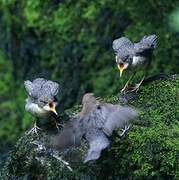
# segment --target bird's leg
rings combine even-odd
[[[58,125],[59,125],[55,120],[55,125],[57,129],[58,133],[60,131]]]
[[[54,120],[56,128],[57,128],[58,132],[60,131],[59,128],[59,126],[62,126],[63,128],[63,124],[58,123],[56,122],[58,121]]]
[[[53,118],[52,118],[59,133],[60,129],[59,131],[59,126],[63,127],[63,124],[58,123],[57,120],[58,122],[58,117],[57,116],[53,116]]]
[[[37,134],[38,136],[38,132],[37,131],[42,129],[38,127],[35,121],[34,126],[28,133],[29,134]]]
[[[134,72],[130,77],[128,81],[127,81],[125,85],[121,91],[122,94],[126,89],[128,87],[129,83],[133,78],[135,76],[136,72]]]
[[[130,126],[129,124],[129,126],[124,126],[124,128],[120,130],[123,132],[120,134],[121,137],[129,130]]]
[[[137,84],[135,85],[137,86],[133,87],[135,88],[130,91],[135,92],[133,91],[138,92],[139,89],[146,76],[147,75],[144,75],[141,81]]]

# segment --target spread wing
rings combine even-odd
[[[134,109],[130,107],[126,106],[115,105],[108,103],[104,103],[104,104],[100,106],[101,107],[95,110],[98,111],[97,116],[95,121],[98,123],[96,123],[98,127],[98,128],[102,128],[104,133],[109,136],[111,136],[114,130],[118,128],[122,128],[127,125],[128,125],[134,121],[137,117],[137,111]]]
[[[29,95],[34,98],[34,97],[38,97],[39,96],[39,92],[41,91],[43,84],[48,80],[46,80],[43,78],[38,78],[34,80],[32,81],[34,82],[32,82],[28,80],[24,81],[25,88]]]
[[[28,80],[26,80],[25,82],[24,80],[24,85],[27,92],[31,97],[34,93],[34,87],[32,82]]]
[[[97,131],[99,132],[92,132],[94,131],[90,132],[94,134],[87,134],[87,138],[89,145],[89,149],[86,157],[84,161],[84,163],[85,163],[91,160],[95,160],[99,158],[101,154],[101,151],[109,146],[110,142],[109,141],[102,131],[100,130]],[[89,139],[88,137],[89,135]]]
[[[24,80],[24,85],[27,92],[32,98],[38,97],[38,93],[41,88],[41,84],[37,86],[37,85],[32,82],[28,80],[26,80],[25,82]]]
[[[140,43],[145,44],[151,47],[151,48],[155,48],[156,47],[157,39],[157,35],[153,34],[154,35],[145,36],[141,39]]]
[[[156,46],[157,40],[157,36],[155,35],[151,35],[147,36],[144,36],[139,43],[134,43],[134,48],[136,52],[137,53],[141,53],[148,50],[153,50]]]
[[[60,132],[54,139],[52,143],[55,148],[60,149],[64,149],[72,147],[76,147],[80,145],[82,136],[84,135],[84,133],[83,129],[82,124],[79,123],[79,119],[75,118],[73,119],[65,125],[65,126]]]
[[[112,47],[116,54],[117,53],[121,50],[126,49],[128,49],[129,50],[133,48],[133,44],[129,39],[125,37],[120,37],[122,38],[119,38],[113,41]]]
[[[48,81],[46,79],[42,78],[35,78],[37,79],[33,80],[34,89],[35,89],[37,95],[38,93],[38,97],[43,88],[43,85]]]
[[[56,96],[58,94],[59,88],[59,84],[55,82],[49,81],[47,81],[43,86],[44,89],[50,91],[50,93],[52,96]]]
[[[43,78],[37,78],[33,80],[33,84],[36,85],[41,85],[42,86],[47,80]]]

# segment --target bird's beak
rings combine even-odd
[[[124,65],[125,64],[121,63],[119,65],[118,63],[118,68],[120,72],[120,78],[122,75],[123,71],[125,68],[124,69]]]
[[[51,102],[49,103],[50,111],[51,111],[57,115],[58,115],[57,111],[56,110],[56,106],[57,104],[53,102]]]

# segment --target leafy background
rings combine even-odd
[[[32,125],[32,117],[24,111],[24,101],[26,97],[26,93],[22,82],[27,79],[33,79],[40,76],[60,82],[62,88],[59,97],[61,109],[67,109],[80,102],[82,95],[86,92],[93,92],[97,95],[103,97],[109,97],[118,93],[128,76],[127,72],[121,80],[115,63],[114,56],[111,45],[113,40],[121,36],[128,36],[132,41],[137,41],[144,35],[155,33],[158,35],[158,46],[154,54],[154,60],[150,69],[150,74],[156,74],[162,72],[173,74],[177,73],[179,68],[179,55],[178,51],[179,47],[179,15],[177,7],[179,7],[178,0],[169,1],[155,0],[139,1],[141,0],[113,0],[89,1],[81,0],[77,1],[67,0],[28,0],[24,1],[12,0],[0,0],[0,102],[0,138],[1,152],[7,152],[8,147],[11,147],[24,131]]]

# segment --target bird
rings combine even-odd
[[[120,72],[120,78],[122,75],[124,70],[127,70],[132,71],[132,74],[121,91],[121,92],[125,92],[126,88],[127,89],[130,82],[138,71],[143,70],[144,70],[144,75],[140,82],[136,85],[132,91],[138,91],[147,74],[148,69],[152,59],[152,55],[157,43],[157,35],[153,34],[152,35],[144,36],[139,42],[135,43],[131,42],[127,37],[121,37],[113,41],[112,46],[116,56],[115,57],[118,68]]]
[[[132,107],[126,106],[122,106],[118,104],[114,105],[114,104],[104,102],[96,98],[93,93],[87,93],[83,96],[82,103],[82,108],[80,112],[70,120],[66,124],[57,136],[53,139],[52,146],[58,150],[65,150],[72,147],[76,147],[80,146],[82,140],[84,139],[88,143],[89,147],[88,151],[84,160],[84,163],[87,163],[88,161],[97,160],[101,155],[101,151],[109,147],[110,143],[109,137],[112,136],[114,130],[118,129],[122,130],[121,136],[123,136],[129,128],[129,125],[136,119],[138,115],[138,111]]]
[[[51,81],[43,78],[37,78],[31,82],[32,81],[28,80],[24,81],[24,85],[28,95],[27,99],[25,101],[25,110],[34,116],[38,118],[43,118],[47,119],[51,117],[51,116],[56,117],[58,114],[56,110],[58,103],[56,96],[58,94],[59,90],[59,84],[56,82]],[[31,131],[37,133],[38,128],[35,120],[34,127]],[[58,127],[56,122],[55,120],[56,126],[57,127]]]

